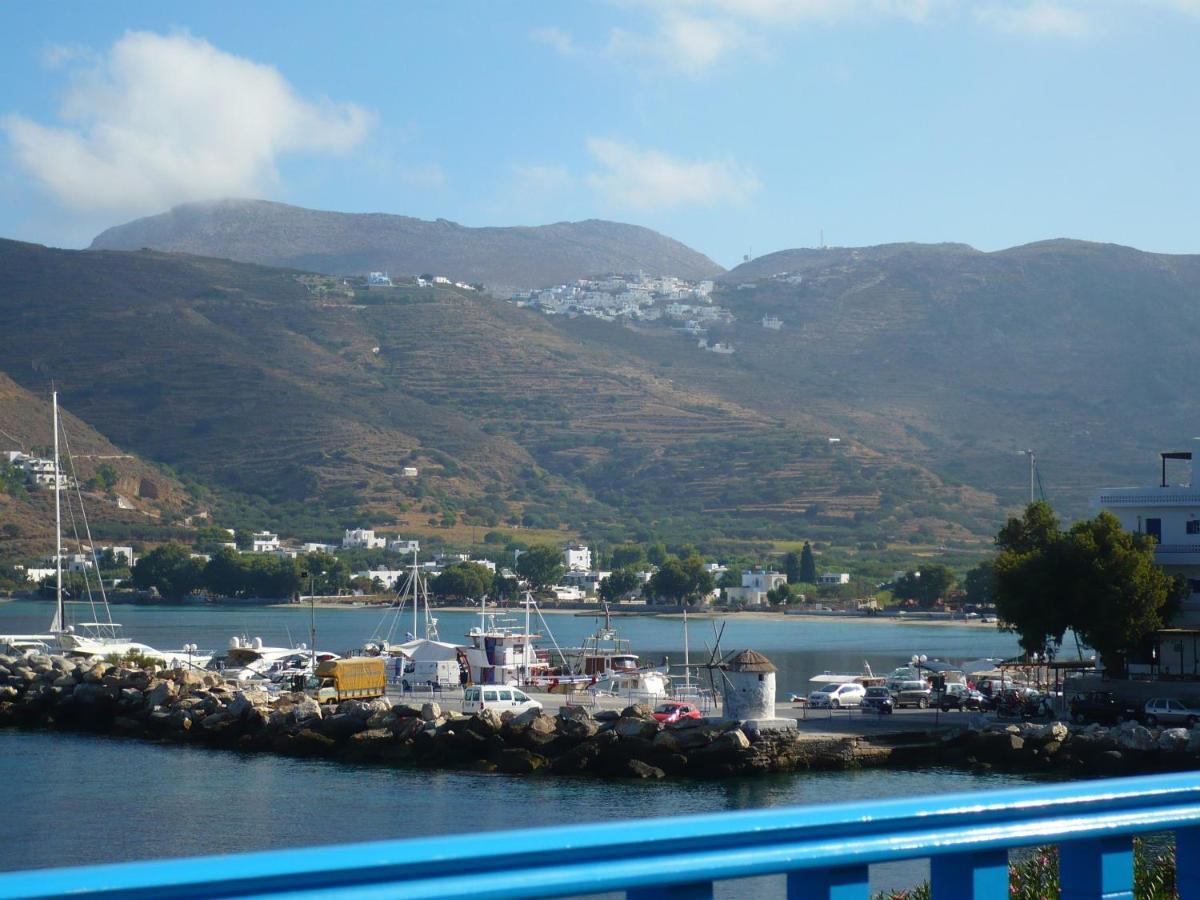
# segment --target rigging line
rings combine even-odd
[[[94,543],[90,530],[90,526],[83,501],[78,477],[73,475],[75,484],[75,489],[82,519],[95,572],[99,590],[104,607],[109,631],[111,637],[116,638],[116,629],[111,616],[111,610],[108,604]],[[66,429],[60,424],[60,429],[67,454],[68,460],[72,460],[72,471],[74,471],[74,465]],[[88,583],[86,565],[84,569],[85,583]]]
[[[67,492],[66,506],[71,532],[74,537],[75,545],[81,548],[82,544],[69,492]],[[92,612],[91,620],[97,623],[98,617],[91,588],[90,581],[87,577],[85,566],[83,573],[83,583]],[[59,483],[54,489],[62,491],[62,482],[64,475],[60,468],[59,477]],[[61,546],[57,552],[61,556]],[[68,474],[64,477],[74,477]]]

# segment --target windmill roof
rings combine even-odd
[[[725,668],[734,671],[769,673],[777,672],[777,668],[767,657],[753,650],[744,650],[738,653],[725,663]]]

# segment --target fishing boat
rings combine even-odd
[[[479,624],[467,632],[468,644],[463,651],[470,681],[475,684],[512,684],[537,685],[552,690],[560,690],[572,682],[565,668],[568,659],[558,647],[531,595],[527,592],[523,601],[525,615],[523,626],[510,614],[487,609],[486,598],[481,599]],[[557,650],[562,665],[556,669],[548,652],[535,646],[542,634],[533,630],[532,617],[535,613]]]

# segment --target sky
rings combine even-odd
[[[634,0],[407,3],[112,3],[0,5],[0,237],[82,248],[102,229],[189,201],[231,196],[261,197],[313,208],[449,219],[473,227],[605,218],[653,227],[732,267],[745,256],[798,247],[958,241],[989,251],[1058,236],[1112,242],[1163,252],[1200,252],[1200,0]]]

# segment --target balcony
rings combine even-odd
[[[516,898],[560,896],[617,890],[636,900],[712,898],[714,881],[777,874],[787,875],[787,897],[808,900],[867,900],[869,865],[900,860],[930,859],[933,898],[1008,900],[1008,850],[1054,843],[1059,846],[1064,898],[1132,898],[1134,835],[1174,831],[1179,895],[1186,900],[1200,899],[1200,772],[885,801],[730,813],[276,851],[239,855],[20,872],[0,875],[0,897],[217,897],[244,896],[421,898],[426,897]]]
[[[1200,565],[1200,544],[1158,544],[1155,548],[1155,563],[1166,566],[1179,566]]]

